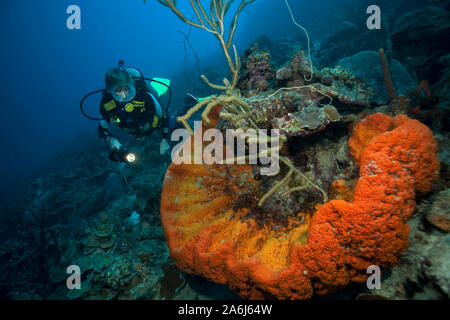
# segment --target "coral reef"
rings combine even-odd
[[[177,1],[158,0],[184,22],[215,35],[225,56],[224,61],[194,72],[205,75],[196,82],[191,77],[188,85],[196,95],[206,96],[178,120],[192,133],[191,120],[197,111],[202,111],[203,129],[278,129],[281,134],[279,150],[280,170],[275,176],[260,175],[261,165],[176,165],[154,153],[158,147],[156,139],[135,140],[118,134],[126,149],[137,153],[138,161],[132,166],[106,162],[107,153],[91,131],[88,139],[77,139],[82,145],[80,150],[70,146],[43,168],[18,197],[1,204],[0,243],[0,297],[7,299],[308,299],[449,299],[450,221],[448,206],[450,185],[449,59],[446,37],[448,30],[448,6],[437,0],[434,7],[420,8],[396,19],[415,6],[404,0],[383,9],[383,16],[396,12],[383,23],[383,31],[367,30],[359,12],[331,31],[327,22],[310,30],[313,35],[312,61],[303,45],[304,35],[299,32],[277,41],[261,36],[240,58],[232,42],[240,12],[253,1],[237,1],[235,14],[224,19],[229,7],[205,8],[193,0],[194,17],[189,20],[176,6]],[[381,289],[369,290],[362,284],[367,278],[366,268],[373,264],[380,266],[383,273]],[[74,264],[81,268],[82,290],[68,290],[66,267]],[[172,88],[175,105],[182,105],[186,86],[181,85],[188,69],[181,71]],[[363,5],[353,1],[355,13]],[[387,52],[367,51],[385,47]],[[213,7],[223,2],[211,1]],[[229,70],[231,78],[223,80]]]
[[[107,154],[98,152],[103,149],[103,142],[98,140],[94,133],[85,138],[80,136],[82,147],[74,146],[54,158],[42,172],[27,185],[18,198],[18,205],[12,200],[2,204],[2,211],[9,220],[2,219],[0,234],[1,239],[0,252],[1,261],[0,296],[5,299],[165,299],[167,277],[173,277],[175,273],[165,266],[171,264],[159,216],[159,199],[163,178],[169,159],[162,159],[150,151],[158,148],[158,142],[151,138],[140,142],[141,149],[133,148],[134,140],[125,136],[121,137],[124,147],[134,149],[139,155],[140,165],[124,167],[119,170],[118,165],[105,161]],[[210,283],[199,277],[189,277],[189,281],[171,297],[188,299],[237,298],[228,288],[216,285],[213,293],[203,289]],[[68,275],[65,269],[71,264],[81,267],[81,290],[67,290],[66,282]],[[123,189],[124,182],[120,170],[124,174],[132,190],[128,193]],[[139,219],[130,224],[129,219],[133,212],[139,213]],[[27,230],[20,228],[20,218]],[[185,277],[180,271],[180,278]]]
[[[365,269],[372,264],[379,265],[384,271],[397,264],[401,255],[408,247],[408,229],[406,222],[414,209],[416,195],[423,196],[431,190],[431,182],[437,179],[439,168],[436,143],[430,130],[422,124],[405,116],[393,118],[376,113],[359,123],[349,144],[350,151],[360,169],[358,181],[353,192],[344,182],[336,181],[337,175],[332,169],[305,174],[297,168],[299,159],[282,145],[280,161],[286,166],[281,171],[281,180],[254,176],[254,168],[248,165],[171,165],[167,171],[161,199],[161,219],[171,255],[178,267],[185,272],[199,274],[210,280],[227,285],[243,297],[256,298],[304,299],[316,294],[327,294],[354,282],[363,282],[366,277]],[[278,68],[272,88],[267,80],[273,78],[269,52],[259,53],[254,49],[246,56],[246,71],[240,79],[233,78],[233,86],[227,80],[224,87],[213,85],[204,79],[213,88],[226,90],[226,94],[200,102],[179,120],[190,130],[187,121],[194,112],[205,106],[203,129],[218,126],[222,129],[233,128],[280,129],[282,144],[300,137],[308,137],[323,131],[331,123],[342,119],[341,112],[359,112],[371,106],[374,94],[370,86],[347,70],[339,67],[315,70],[309,57],[299,50],[287,64]],[[384,51],[380,49],[382,72],[391,100],[390,107],[394,114],[402,113],[409,107],[411,100],[397,95],[390,77],[389,65],[384,55]],[[317,195],[306,200],[296,192],[308,194],[314,189]],[[327,201],[328,197],[325,191],[330,188],[335,200]],[[358,120],[358,115],[345,115],[347,119]],[[308,203],[305,207],[299,210],[299,205]],[[230,64],[232,75],[235,66]],[[235,83],[241,90],[240,94],[236,89]]]
[[[385,298],[394,300],[403,299],[413,299],[417,300],[432,299],[448,299],[450,294],[450,281],[449,277],[450,263],[449,249],[450,245],[450,237],[447,232],[443,232],[439,226],[430,225],[426,217],[436,213],[440,215],[449,210],[443,210],[438,207],[446,207],[449,200],[449,190],[447,189],[436,194],[432,195],[418,204],[416,209],[408,224],[410,228],[409,243],[410,244],[408,249],[401,258],[398,266],[392,269],[382,280],[380,289],[376,290],[377,294]]]
[[[425,193],[429,191],[431,181],[436,179],[439,166],[436,154],[437,148],[431,131],[421,123],[403,115],[391,120],[392,129],[373,136],[362,152],[360,174],[352,203],[341,200],[333,200],[320,207],[312,216],[307,213],[299,213],[290,218],[288,226],[277,226],[276,222],[267,222],[262,226],[247,215],[251,201],[246,201],[246,206],[233,211],[233,205],[244,190],[258,189],[258,181],[253,179],[251,167],[243,165],[214,166],[198,165],[171,165],[166,174],[161,200],[161,219],[171,255],[178,267],[185,272],[199,274],[216,282],[226,284],[242,296],[251,299],[266,298],[295,299],[309,298],[314,294],[326,294],[353,281],[361,282],[366,280],[365,270],[369,265],[377,264],[384,270],[398,263],[399,258],[408,246],[408,229],[406,222],[413,210],[415,193]]]
[[[238,86],[239,89],[249,92],[253,95],[271,88],[269,81],[276,76],[272,69],[271,62],[271,54],[267,51],[259,52],[256,42],[251,49],[246,51],[247,56],[242,57],[243,62],[240,63],[244,66]]]
[[[85,233],[88,234],[84,240],[85,249],[84,254],[88,255],[95,251],[98,247],[99,248],[106,251],[114,245],[115,241],[115,237],[113,234],[113,224],[108,221],[108,217],[106,214],[102,214],[96,223],[94,227],[85,229]]]
[[[363,51],[346,58],[339,60],[337,64],[338,65],[352,72],[365,83],[369,85],[374,90],[373,95],[371,98],[371,102],[382,105],[390,101],[391,97],[387,93],[384,80],[384,75],[380,61],[379,53],[374,51]],[[389,64],[390,70],[390,74],[392,75],[394,87],[396,88],[398,94],[405,95],[411,90],[415,89],[418,85],[405,68],[399,61],[392,59]]]
[[[239,128],[249,128],[253,127],[278,129],[283,137],[300,136],[306,136],[324,130],[328,125],[341,119],[340,112],[358,111],[365,107],[369,107],[372,91],[352,74],[339,66],[334,68],[325,68],[319,71],[315,70],[310,81],[305,80],[310,73],[310,63],[303,50],[297,52],[288,63],[277,70],[275,84],[272,90],[267,90],[256,94],[253,90],[243,91],[243,94],[251,97],[242,99],[247,103],[246,109],[252,111],[238,116],[231,116],[223,111],[222,116],[228,121],[224,127]],[[242,81],[246,82],[245,77]]]
[[[436,198],[437,198],[434,202],[430,207],[426,214],[426,218],[428,222],[441,231],[446,232],[450,232],[450,211],[447,206],[447,202],[450,198],[450,188],[442,191],[438,194]]]

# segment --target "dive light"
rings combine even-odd
[[[129,163],[133,163],[136,159],[136,157],[134,153],[128,153],[125,157],[126,161]]]
[[[131,152],[126,151],[122,151],[114,150],[109,154],[109,158],[111,161],[118,162],[123,162],[131,164],[135,162],[136,160],[136,154]]]

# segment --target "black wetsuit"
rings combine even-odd
[[[156,109],[155,102],[148,92],[142,89],[137,89],[136,96],[130,102],[117,102],[109,92],[104,92],[100,106],[100,112],[103,118],[107,123],[114,122],[122,129],[138,138],[144,136],[150,136],[155,128],[161,130],[163,138],[169,139],[169,119],[161,109],[162,116],[158,116]],[[102,127],[99,123],[98,132],[100,137],[105,138],[111,135],[107,128]]]

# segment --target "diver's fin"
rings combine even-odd
[[[168,90],[168,87],[166,86],[170,86],[170,84],[171,80],[163,78],[154,77],[153,80],[155,80],[156,81],[151,81],[151,85],[158,95],[158,98],[165,94]],[[167,85],[160,84],[163,83]],[[160,82],[162,83],[157,83]]]

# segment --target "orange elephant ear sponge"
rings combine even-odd
[[[380,113],[376,113],[364,119],[357,124],[354,129],[353,133],[348,142],[351,155],[355,163],[355,164],[359,166],[362,153],[367,146],[373,139],[379,135],[391,130],[393,126],[393,122],[391,117],[387,115]]]
[[[398,161],[405,167],[414,180],[414,190],[419,196],[428,193],[431,188],[431,182],[437,179],[439,173],[440,167],[438,159],[436,155],[438,150],[436,141],[430,129],[418,121],[411,119],[405,115],[400,115],[393,119],[386,115],[380,113],[376,113],[359,122],[356,126],[352,136],[349,140],[349,150],[356,164],[360,166],[363,152],[367,154],[366,158],[366,163],[372,159],[371,155],[381,153],[388,155],[392,159]],[[394,131],[394,133],[388,134],[389,131]]]
[[[199,275],[216,282],[227,285],[245,298],[254,299],[270,298],[285,299],[306,299],[318,294],[326,294],[354,282],[364,282],[367,278],[366,270],[371,265],[376,265],[383,269],[389,268],[397,264],[402,254],[408,247],[409,226],[405,223],[414,210],[416,194],[424,194],[430,190],[432,181],[436,179],[439,168],[436,143],[431,131],[422,123],[404,116],[394,118],[381,114],[374,114],[358,123],[349,142],[349,149],[355,161],[360,167],[359,178],[352,197],[327,202],[312,215],[304,214],[293,215],[288,225],[280,226],[276,218],[258,224],[256,215],[248,216],[260,185],[258,181],[253,179],[252,168],[248,165],[177,165],[172,163],[166,174],[161,197],[161,220],[171,256],[181,270]],[[265,212],[262,207],[257,213],[264,216]]]
[[[350,151],[360,165],[360,172],[352,203],[340,200],[334,200],[327,203],[314,214],[310,225],[307,244],[299,249],[300,261],[307,266],[316,293],[327,293],[346,284],[351,281],[362,282],[367,279],[366,268],[371,265],[376,265],[384,269],[389,268],[397,264],[402,254],[408,247],[409,226],[405,223],[415,208],[415,195],[429,192],[432,181],[437,179],[439,168],[436,143],[431,130],[421,123],[406,116],[399,116],[393,119],[383,114],[374,114],[363,120],[355,127],[354,135],[349,141]]]
[[[439,161],[437,156],[438,147],[434,137],[430,129],[417,120],[410,119],[405,115],[401,115],[394,118],[394,127],[398,129],[398,134],[397,149],[392,151],[397,153],[398,159],[409,172],[412,176],[414,180],[414,188],[417,195],[421,196],[431,191],[431,183],[437,179],[439,175],[440,167]],[[400,153],[402,149],[410,151]],[[391,156],[396,157],[393,153]]]

